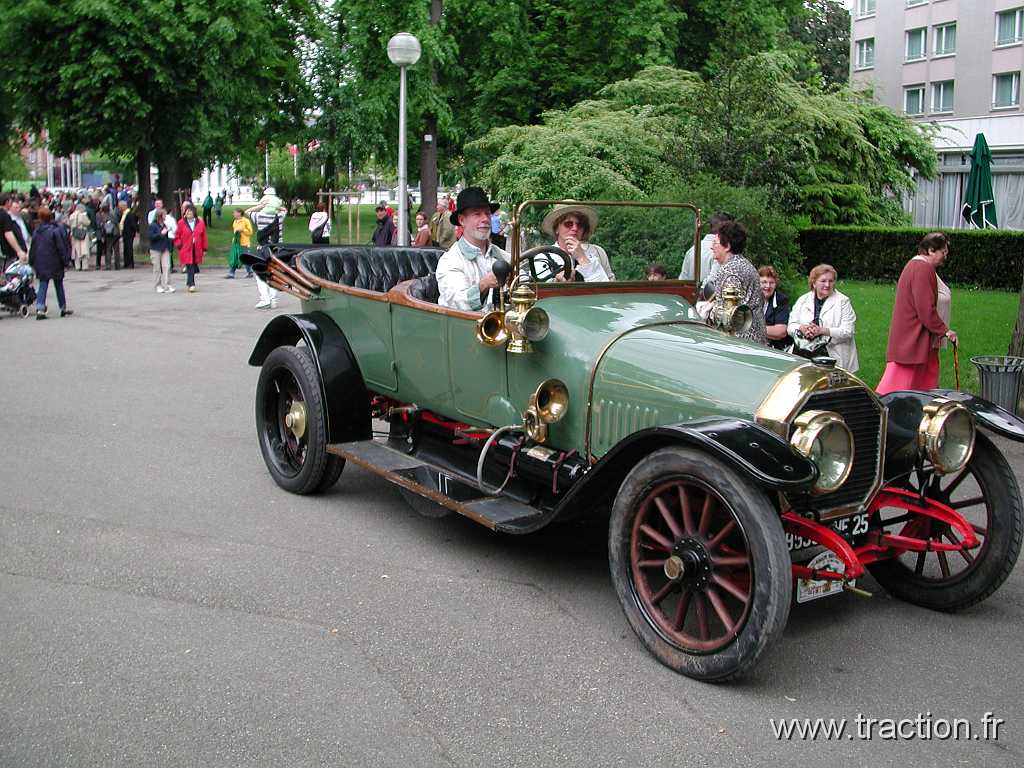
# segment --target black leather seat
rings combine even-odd
[[[428,275],[414,280],[409,289],[409,296],[415,299],[437,304],[439,300],[439,288],[436,273],[432,273]]]
[[[386,292],[402,281],[432,276],[443,250],[434,248],[394,247],[383,247],[364,245],[311,249],[302,251],[298,261],[303,269],[325,280],[357,288],[380,292]],[[436,302],[436,277],[434,282]]]

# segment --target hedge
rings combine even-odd
[[[950,254],[939,272],[945,282],[952,284],[1019,291],[1024,273],[1024,232],[1007,230],[928,230],[924,229],[841,226],[815,226],[801,229],[797,235],[805,271],[822,262],[833,264],[841,278],[896,282],[905,264],[916,252],[917,243],[930,231],[942,231],[950,238]]]

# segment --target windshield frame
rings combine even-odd
[[[692,211],[695,217],[693,241],[694,255],[694,277],[692,281],[669,278],[662,282],[669,282],[700,285],[701,277],[700,273],[702,228],[701,209],[695,205],[689,203],[595,200],[557,199],[529,199],[513,207],[511,223],[511,245],[510,251],[513,275],[520,275],[521,232],[523,212],[530,207],[552,207],[559,204],[584,205],[596,208],[605,207],[627,207],[659,209],[684,209]],[[627,285],[645,281],[627,280],[615,280],[610,283]]]

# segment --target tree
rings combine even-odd
[[[143,207],[149,203],[149,166],[155,162],[159,167],[161,194],[171,202],[171,190],[190,183],[199,169],[217,160],[228,160],[300,121],[305,101],[298,45],[311,12],[307,0],[137,0],[129,14],[120,6],[95,0],[71,0],[56,5],[45,0],[28,0],[12,5],[0,19],[0,43],[32,62],[58,62],[59,66],[11,67],[8,75],[13,107],[18,124],[35,131],[48,129],[51,148],[60,155],[94,148],[110,156],[132,158],[136,165]],[[247,119],[247,115],[264,115],[264,120]]]
[[[826,87],[843,87],[849,82],[850,22],[850,13],[838,0],[806,0],[802,12],[790,17],[789,34],[797,41],[807,46]]]
[[[881,224],[898,222],[905,218],[894,196],[913,187],[912,168],[926,178],[935,175],[937,163],[927,129],[848,91],[826,92],[813,83],[796,81],[793,62],[783,55],[765,52],[733,62],[708,79],[667,67],[654,67],[600,90],[597,100],[583,101],[567,110],[544,113],[541,125],[499,127],[466,147],[470,168],[505,200],[538,197],[651,197],[699,174],[709,174],[733,186],[766,190],[783,213],[803,215],[817,223]]]

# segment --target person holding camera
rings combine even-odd
[[[835,289],[837,270],[829,264],[819,264],[810,271],[808,283],[811,290],[798,298],[792,309],[787,329],[794,342],[793,353],[806,358],[830,357],[836,360],[838,366],[853,374],[859,366],[855,337],[856,314],[848,297]]]

